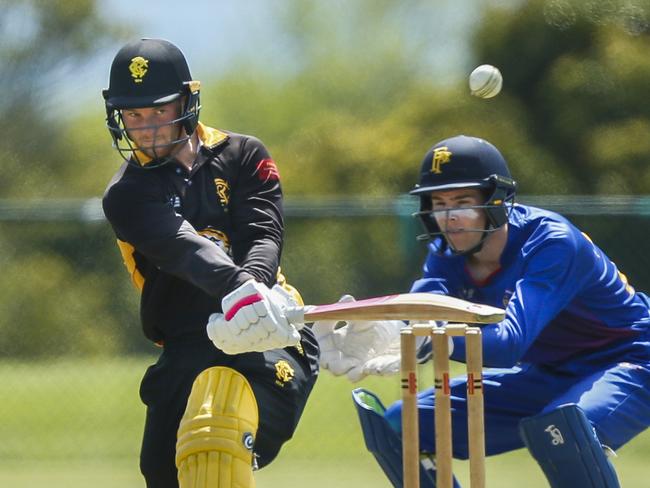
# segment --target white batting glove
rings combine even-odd
[[[368,374],[388,374],[397,367],[395,371],[399,371],[399,332],[404,323],[400,321],[356,321],[348,322],[326,321],[316,321],[312,327],[321,349],[321,355],[320,364],[322,368],[327,369],[337,376],[346,374],[351,381],[358,381]],[[373,371],[380,371],[383,373],[370,373],[364,372],[364,367],[369,361],[373,361],[369,367]],[[355,301],[350,295],[345,295],[338,301],[343,302]]]
[[[236,354],[255,351],[260,352],[295,345],[299,342],[300,336],[295,326],[289,323],[286,318],[284,312],[288,307],[294,307],[298,306],[292,296],[277,284],[271,290],[265,285],[254,280],[249,280],[238,288],[227,295],[222,299],[222,309],[224,313],[211,314],[206,328],[208,336],[217,347],[228,354]]]

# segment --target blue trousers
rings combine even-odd
[[[529,365],[506,369],[484,370],[485,431],[486,435],[486,455],[493,455],[525,447],[518,433],[518,423],[520,419],[550,411],[563,404],[574,403],[581,407],[594,427],[601,442],[615,450],[623,445],[650,426],[650,362],[638,362],[633,363],[621,362],[597,369],[573,364],[564,368],[553,368]],[[468,459],[466,377],[458,377],[451,381],[453,456],[459,459]],[[420,449],[434,453],[434,416],[435,400],[433,387],[418,394],[418,403],[420,434]],[[389,406],[385,415],[392,427],[401,432],[401,401]]]

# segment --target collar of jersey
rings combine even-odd
[[[196,129],[198,135],[204,145],[209,148],[213,148],[219,145],[228,139],[229,135],[224,132],[214,128],[209,127],[200,122],[199,122]]]

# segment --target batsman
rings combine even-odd
[[[109,87],[104,93],[108,131],[124,162],[108,186],[103,199],[104,212],[116,235],[125,264],[141,294],[140,315],[145,336],[162,347],[158,361],[146,370],[139,392],[147,411],[139,466],[149,488],[254,488],[253,470],[268,465],[295,430],[318,373],[318,347],[311,329],[298,330],[285,318],[285,309],[301,304],[300,297],[279,272],[283,235],[282,194],[277,166],[262,143],[254,137],[208,127],[199,121],[200,83],[192,78],[184,54],[172,43],[159,39],[142,39],[126,44],[116,55],[111,66]]]
[[[483,327],[484,386],[486,455],[494,455],[526,447],[542,469],[552,488],[614,488],[620,485],[609,456],[650,425],[650,303],[646,295],[635,290],[620,270],[591,239],[558,213],[514,203],[516,186],[504,157],[493,144],[479,138],[460,135],[435,143],[424,156],[417,186],[410,193],[420,199],[419,216],[426,231],[421,238],[428,240],[428,251],[421,278],[414,282],[410,291],[442,294],[506,309],[505,319]],[[321,366],[355,381],[367,375],[384,375],[399,371],[399,331],[404,323],[392,321],[338,324],[323,321],[313,324],[322,349]],[[359,388],[353,392],[366,442],[395,487],[401,485],[401,401],[385,409],[380,400],[370,392]],[[462,460],[468,457],[466,377],[451,381],[453,456]],[[433,388],[418,394],[419,437],[422,451],[434,454],[434,414],[436,400]],[[424,455],[421,468],[422,486],[435,486],[434,464]],[[465,362],[465,337],[452,337],[451,359]],[[422,363],[431,357],[430,337],[420,337],[417,357]]]

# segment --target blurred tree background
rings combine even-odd
[[[479,135],[493,142],[505,154],[518,181],[520,194],[645,194],[650,188],[649,100],[645,91],[650,74],[649,1],[531,0],[527,2],[484,2],[473,38],[465,72],[484,62],[499,66],[505,77],[503,92],[496,99],[482,100],[469,96],[465,77],[451,78],[446,72],[431,72],[426,52],[440,48],[436,6],[424,1],[342,1],[286,0],[277,14],[295,65],[291,72],[261,72],[245,62],[204,83],[202,120],[210,125],[257,135],[266,143],[280,166],[288,205],[310,199],[365,197],[389,203],[413,186],[421,157],[436,140],[459,133]],[[99,49],[118,45],[134,33],[135,25],[114,25],[98,15],[94,0],[60,2],[1,0],[0,27],[2,61],[0,119],[3,135],[0,146],[5,172],[0,184],[1,199],[98,198],[120,162],[102,122],[103,108],[99,93],[95,104],[76,111],[63,104],[54,105],[52,93],[62,83],[83,83],[83,68]],[[8,355],[49,355],[64,351],[23,336],[25,324],[33,331],[43,330],[76,336],[63,350],[93,353],[137,350],[148,346],[139,339],[134,291],[128,287],[108,226],[4,222],[0,239],[5,272],[0,279],[6,291],[0,298],[0,351]],[[389,215],[350,222],[336,216],[288,220],[284,269],[311,302],[330,301],[346,290],[362,296],[404,290],[418,273],[417,263],[423,250],[411,241],[418,225]],[[52,312],[63,307],[65,319]]]
[[[344,291],[360,296],[405,291],[417,276],[424,249],[413,240],[418,228],[409,216],[416,202],[400,198],[414,185],[422,156],[435,141],[460,133],[480,136],[494,143],[506,155],[522,195],[647,195],[650,191],[650,99],[647,95],[650,65],[650,0],[547,0],[475,1],[467,10],[476,18],[462,77],[427,62],[432,51],[449,48],[443,34],[454,26],[440,24],[439,3],[422,0],[331,0],[282,0],[274,11],[293,69],[280,72],[259,69],[244,61],[203,82],[201,119],[208,125],[256,135],[265,142],[279,165],[289,211],[283,269],[310,303],[335,301]],[[0,130],[0,155],[4,171],[0,187],[0,319],[0,358],[39,360],[76,357],[103,357],[153,352],[139,331],[137,294],[122,267],[112,232],[102,220],[7,218],[12,202],[40,202],[46,208],[99,197],[121,161],[110,145],[100,93],[95,103],[76,110],[53,95],[65,83],[69,94],[84,83],[84,70],[99,51],[143,34],[136,23],[112,22],[98,11],[96,0],[0,0]],[[647,229],[646,211],[622,218],[574,217],[612,255],[638,288],[650,290],[647,259],[640,248]],[[498,65],[504,76],[503,92],[493,100],[471,98],[465,75],[483,62]],[[318,214],[314,206],[332,204],[335,210]]]

